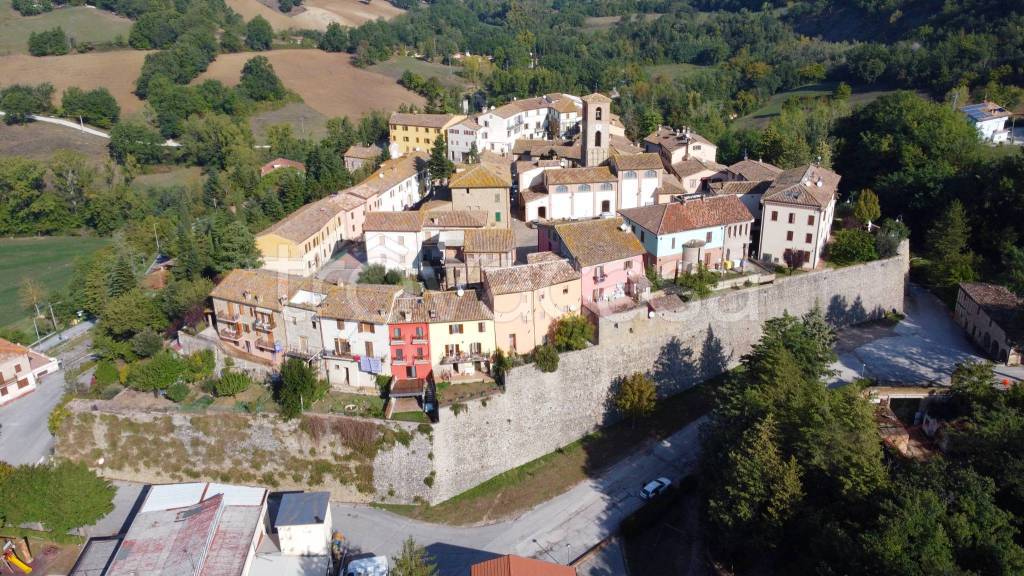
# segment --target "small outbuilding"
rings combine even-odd
[[[308,493],[287,493],[282,496],[274,527],[278,535],[281,553],[285,555],[317,556],[329,554],[332,526],[328,492],[312,492]]]

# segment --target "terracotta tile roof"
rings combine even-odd
[[[643,149],[635,144],[624,136],[617,134],[609,134],[609,145],[614,153],[622,155],[633,155],[643,153]]]
[[[669,174],[662,180],[662,184],[655,192],[657,196],[665,196],[663,195],[672,196],[685,194],[685,190],[681,187],[681,183]]]
[[[683,307],[684,303],[679,296],[672,294],[665,294],[660,296],[652,298],[647,302],[650,309],[654,311],[670,311],[677,310]]]
[[[566,142],[546,140],[519,139],[513,145],[513,155],[520,156],[528,153],[531,157],[537,157],[550,155],[562,158],[577,160],[581,159],[581,146],[579,142]]]
[[[424,292],[421,314],[425,314],[425,321],[431,323],[441,323],[479,321],[493,320],[493,313],[478,297],[475,290],[464,290],[461,297],[456,291],[434,292]]]
[[[731,195],[762,194],[772,185],[770,180],[764,181],[736,181],[714,182],[709,185],[711,192],[716,195]]]
[[[497,172],[487,164],[482,163],[473,165],[460,166],[450,180],[449,185],[450,188],[510,188],[511,182],[507,177],[502,174]]]
[[[278,169],[287,168],[292,168],[305,173],[305,165],[301,162],[291,160],[284,158],[277,158],[268,162],[261,167],[261,176],[265,176],[270,173]]]
[[[2,338],[0,338],[0,360],[6,360],[12,358],[23,356],[28,354],[28,349],[25,347]]]
[[[333,286],[328,289],[327,297],[319,309],[320,316],[327,318],[376,323],[386,323],[390,317],[395,298],[402,292],[401,287],[394,286],[354,284],[355,285]]]
[[[528,189],[520,192],[519,194],[524,205],[548,197],[548,195],[545,191],[541,191],[533,189]],[[543,183],[539,186],[542,187]]]
[[[273,234],[300,244],[317,233],[334,218],[344,211],[353,209],[364,202],[347,194],[342,193],[331,195],[303,206],[259,233],[257,237]]]
[[[401,113],[396,112],[391,114],[389,120],[389,124],[393,125],[412,126],[435,128],[440,129],[457,116],[450,114]]]
[[[984,310],[989,317],[1006,333],[1009,343],[1017,345],[1024,345],[1024,298],[1019,297],[1004,286],[987,283],[960,283],[960,289]]]
[[[738,176],[743,180],[750,181],[757,181],[772,180],[784,170],[771,164],[757,160],[745,159],[728,166],[729,171]]]
[[[641,154],[623,155],[614,155],[611,160],[617,171],[628,170],[664,170],[664,165],[660,155],[656,153],[639,153]]]
[[[600,219],[564,223],[553,225],[566,249],[579,264],[584,267],[620,260],[644,254],[646,249],[628,229],[624,231],[619,228],[623,223],[623,218],[602,218]]]
[[[733,195],[702,197],[702,198],[680,202],[673,202],[622,210],[619,213],[632,222],[657,235],[668,234],[753,221],[754,217],[738,197]]]
[[[504,155],[488,150],[483,150],[479,156],[481,165],[487,166],[491,171],[509,180],[511,186],[512,170],[512,159],[509,155]]]
[[[607,96],[603,94],[596,92],[582,97],[582,100],[586,102],[601,103],[610,103],[611,99]]]
[[[555,564],[534,559],[525,558],[518,556],[508,555],[481,562],[472,566],[470,576],[577,576],[576,568]]]
[[[713,162],[705,162],[694,158],[690,158],[671,165],[672,172],[681,179],[705,171],[717,172],[726,169],[726,166]]]
[[[473,130],[479,130],[481,127],[476,121],[474,117],[467,117],[461,121],[451,126],[450,128],[459,127],[467,128]]]
[[[425,228],[482,228],[486,226],[487,222],[487,213],[482,211],[472,210],[453,210],[445,211],[420,212],[423,216],[423,222],[422,226]]]
[[[282,298],[286,303],[308,279],[263,269],[251,270],[247,269],[237,269],[228,273],[211,292],[210,297],[279,311],[282,309]]]
[[[549,108],[552,103],[543,97],[516,100],[512,101],[487,112],[503,118],[508,118],[525,111]]]
[[[382,149],[375,145],[368,146],[354,145],[344,152],[343,156],[347,158],[354,158],[367,160],[377,158],[382,153]]]
[[[834,197],[841,177],[833,171],[812,164],[798,167],[780,172],[762,198],[762,202],[770,202],[810,206],[825,208]]]
[[[672,151],[685,146],[692,142],[712,145],[711,142],[699,134],[685,129],[677,130],[667,126],[662,126],[644,138],[644,142],[659,146],[668,151]]]
[[[364,205],[366,204],[365,200],[355,195],[347,193],[341,193],[337,204],[344,210],[352,210]]]
[[[515,250],[515,240],[513,230],[509,228],[488,228],[484,229],[467,229],[464,234],[463,250],[468,253],[506,253]]]
[[[397,159],[389,159],[382,163],[379,169],[360,183],[342,191],[364,199],[368,199],[392,188],[403,181],[426,169],[426,155],[421,153],[408,153]]]
[[[561,256],[550,251],[543,251],[541,252],[535,252],[527,254],[527,263],[532,264],[541,262],[565,260]]]
[[[484,283],[494,295],[500,295],[537,290],[551,286],[580,279],[580,273],[574,269],[568,260],[557,258],[522,265],[503,268],[490,268],[484,270]]]
[[[363,225],[364,232],[418,232],[422,229],[423,221],[423,216],[421,212],[415,211],[403,211],[399,212],[367,212]]]
[[[596,167],[570,168],[555,170],[549,170],[544,172],[544,182],[549,187],[554,185],[575,184],[607,182],[614,182],[618,179],[607,166],[598,166]]]
[[[420,206],[419,211],[423,212],[453,210],[453,203],[449,200],[433,199],[425,202]]]
[[[552,103],[551,107],[559,113],[562,114],[568,114],[581,111],[581,107],[569,98],[563,98]]]

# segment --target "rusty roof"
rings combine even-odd
[[[757,181],[772,180],[784,170],[769,163],[758,160],[745,159],[728,166],[729,171],[738,176],[743,180],[750,181]]]
[[[376,158],[382,154],[383,150],[379,147],[375,145],[366,146],[356,145],[352,145],[349,149],[344,152],[343,156],[347,158],[352,158],[368,160]]]
[[[621,215],[656,235],[668,234],[753,221],[754,217],[738,197],[733,195],[722,195],[649,206],[620,210]]]
[[[393,125],[416,126],[441,129],[457,116],[450,114],[403,113],[396,112],[391,114],[389,120],[389,124]]]
[[[464,234],[463,250],[468,253],[504,253],[513,251],[515,247],[515,240],[513,231],[509,228],[486,228],[484,229],[467,229]]]
[[[523,265],[500,268],[489,268],[484,270],[484,283],[493,295],[500,295],[538,290],[547,287],[568,282],[577,281],[581,278],[580,273],[574,269],[567,260],[556,257],[556,259],[540,261]]]
[[[279,311],[283,308],[281,301],[288,301],[303,284],[310,280],[305,278],[263,269],[238,269],[230,271],[211,292],[210,297]]]
[[[327,295],[319,309],[320,317],[361,322],[381,323],[387,323],[391,313],[395,300],[402,292],[401,287],[389,285],[348,284],[341,286],[333,286],[327,291]]]
[[[611,182],[617,181],[617,178],[607,166],[599,166],[595,167],[570,168],[554,170],[548,170],[543,173],[544,177],[544,181],[547,186],[557,185],[590,183]]]
[[[449,185],[450,188],[509,188],[512,182],[503,174],[499,173],[489,165],[481,163],[482,164],[467,165],[461,166],[456,169],[456,173],[450,178]]]
[[[576,568],[551,563],[539,560],[510,555],[506,555],[475,564],[471,568],[470,576],[577,576]]]
[[[1021,298],[1004,286],[990,283],[972,282],[960,284],[960,289],[984,310],[989,317],[1006,333],[1008,341],[1012,344],[1024,345],[1024,298]]]
[[[2,338],[0,338],[0,360],[5,360],[11,358],[27,355],[29,350],[25,347]]]
[[[643,255],[645,251],[644,247],[628,228],[624,231],[619,228],[623,225],[623,218],[600,218],[600,219],[563,223],[551,225],[559,235],[565,247],[576,261],[583,267],[596,265]]]
[[[656,153],[641,153],[639,154],[619,154],[613,155],[611,160],[616,169],[616,172],[624,170],[664,170],[664,165],[660,155]]]
[[[775,179],[762,198],[762,202],[769,202],[826,208],[835,196],[841,176],[832,171],[815,165],[810,164],[783,171]]]
[[[365,216],[363,227],[364,232],[418,232],[422,230],[423,222],[423,213],[416,211],[402,211],[398,212],[368,212]]]

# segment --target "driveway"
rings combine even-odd
[[[53,438],[47,427],[48,415],[58,403],[64,391],[64,370],[42,376],[38,383],[37,388],[26,396],[0,407],[0,460],[14,465],[39,463],[50,455],[53,447]],[[57,354],[65,369],[76,366],[88,358],[91,339],[85,338]]]
[[[392,556],[400,552],[402,542],[409,536],[425,547],[438,564],[441,575],[468,576],[471,564],[502,554],[512,554],[548,560],[563,564],[582,555],[589,549],[614,532],[623,519],[640,507],[642,502],[637,495],[641,482],[663,475],[676,480],[693,470],[699,455],[699,428],[705,420],[701,418],[663,441],[656,443],[616,464],[599,477],[582,482],[570,490],[511,520],[476,527],[456,527],[424,523],[378,509],[355,505],[332,503],[332,516],[336,529],[341,530],[354,550]]]
[[[839,373],[834,385],[847,383],[859,377],[868,377],[888,383],[909,385],[948,384],[956,364],[971,360],[980,361],[985,360],[968,340],[962,328],[955,323],[949,310],[939,299],[922,287],[909,285],[905,299],[905,319],[894,327],[888,329],[873,325],[841,330],[837,349],[840,359],[833,366]],[[996,366],[998,376],[1024,380],[1024,367]]]

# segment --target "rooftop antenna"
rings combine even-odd
[[[748,160],[748,154],[746,146],[744,149],[743,158],[745,161]]]

